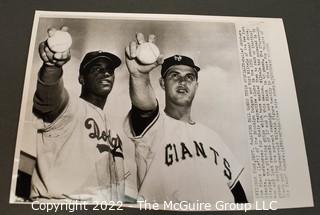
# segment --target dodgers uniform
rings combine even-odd
[[[123,199],[124,187],[124,175],[122,145],[120,137],[111,127],[103,110],[80,98],[71,98],[63,88],[62,79],[59,79],[56,84],[47,85],[39,80],[36,95],[34,101],[34,109],[44,111],[51,105],[56,103],[49,100],[46,104],[40,100],[47,94],[49,88],[57,89],[49,92],[58,92],[64,97],[63,99],[66,103],[66,107],[63,111],[53,122],[49,123],[42,121],[38,129],[37,150],[37,166],[33,174],[32,179],[31,198],[36,199],[43,198],[69,200],[92,201],[115,201]],[[38,96],[39,93],[43,95]]]
[[[157,202],[161,203],[168,201],[210,202],[214,204],[218,201],[230,202],[234,202],[234,198],[231,192],[231,190],[238,181],[238,179],[243,170],[242,167],[231,152],[214,131],[199,123],[189,124],[185,122],[177,120],[167,115],[163,112],[159,112],[153,120],[143,131],[140,135],[135,135],[132,126],[131,119],[132,110],[126,119],[124,125],[126,132],[131,138],[135,144],[136,149],[135,153],[138,171],[138,184],[139,194],[138,199],[143,199],[149,202]]]

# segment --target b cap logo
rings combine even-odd
[[[181,61],[182,60],[182,56],[178,55],[175,55],[174,58],[175,61]]]

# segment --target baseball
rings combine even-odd
[[[136,54],[139,61],[144,64],[151,64],[155,62],[158,58],[160,54],[160,52],[158,48],[155,44],[150,42],[145,42],[147,43],[143,43],[138,46]]]
[[[49,48],[54,52],[64,52],[67,50],[71,47],[72,41],[71,35],[67,32],[58,30],[58,31],[55,32],[53,36],[49,37],[47,41]]]

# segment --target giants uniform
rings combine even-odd
[[[151,202],[155,201],[161,203],[168,201],[210,202],[214,204],[216,201],[234,202],[234,198],[232,194],[231,190],[237,182],[240,175],[243,170],[242,166],[237,162],[234,156],[214,131],[199,123],[191,124],[171,118],[163,112],[160,112],[138,137],[136,136],[132,127],[132,110],[124,124],[126,132],[135,143],[136,151],[136,159],[138,171],[138,180],[139,198]]]
[[[42,126],[38,129],[37,150],[37,166],[33,174],[32,178],[31,199],[44,198],[70,200],[93,201],[115,201],[123,199],[124,189],[124,175],[122,145],[120,137],[111,131],[104,111],[80,98],[70,98],[66,93],[66,107],[60,115],[51,123],[41,122]],[[46,104],[42,104],[37,97],[37,94],[47,94],[46,89],[54,87],[57,91],[61,91],[62,78],[56,84],[49,86],[38,80],[38,89],[35,97],[34,106],[35,110],[46,109]]]

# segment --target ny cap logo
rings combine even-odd
[[[178,55],[175,55],[174,58],[175,61],[181,61],[182,60],[182,56]]]

